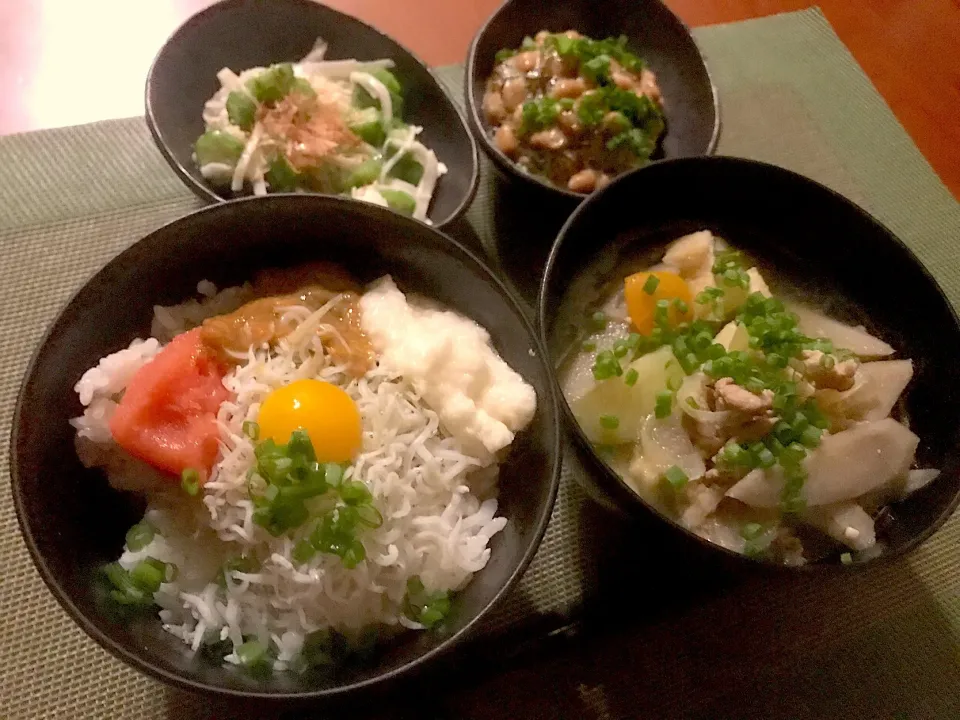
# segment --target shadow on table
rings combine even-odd
[[[557,200],[541,191],[530,191],[516,185],[506,183],[488,167],[482,195],[471,215],[471,222],[462,219],[448,228],[447,232],[478,253],[517,293],[526,302],[532,318],[543,268],[551,247],[563,224],[575,207],[568,199]]]
[[[689,718],[717,720],[721,718],[814,719],[849,717],[866,718],[960,718],[960,698],[955,691],[960,677],[960,636],[946,613],[904,563],[824,583],[818,590],[808,587],[811,577],[782,579],[776,584],[757,578],[728,587],[722,594],[699,593],[692,604],[679,599],[677,589],[664,582],[670,575],[651,575],[646,583],[621,586],[617,603],[608,602],[578,639],[540,659],[463,690],[449,702],[454,716],[465,720],[494,717],[526,718]],[[903,599],[898,608],[889,608],[891,597]],[[696,575],[697,567],[688,567],[684,573]]]
[[[905,563],[819,583],[809,577],[747,580],[697,587],[700,569],[672,556],[669,569],[646,564],[651,555],[636,546],[640,536],[602,514],[596,518],[610,533],[607,539],[621,542],[596,569],[608,592],[585,612],[579,632],[571,640],[569,631],[540,642],[520,656],[510,652],[516,639],[501,638],[502,656],[481,653],[452,663],[407,687],[402,694],[380,698],[374,707],[310,708],[288,709],[216,702],[166,689],[168,717],[186,720],[242,718],[289,720],[349,717],[359,720],[534,719],[686,718],[712,720],[721,718],[814,719],[841,717],[907,719],[960,717],[960,703],[954,690],[960,682],[960,636],[947,615]]]

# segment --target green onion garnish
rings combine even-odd
[[[257,441],[259,438],[260,429],[258,423],[251,421],[244,421],[242,425],[242,433],[252,441]]]
[[[125,541],[127,549],[133,552],[138,552],[150,544],[155,536],[155,528],[145,520],[144,520],[131,527],[126,534]]]
[[[596,329],[601,330],[605,328],[607,324],[607,318],[604,312],[600,311],[597,311],[592,314],[591,319],[592,324]]]
[[[655,414],[656,418],[661,419],[668,417],[672,412],[674,394],[669,391],[663,391],[657,394],[655,404]]]
[[[602,428],[610,430],[616,430],[619,426],[619,418],[614,415],[604,414],[599,416],[599,422]]]
[[[419,577],[413,577],[407,581],[407,592],[404,603],[405,607],[405,614],[412,619],[422,624],[429,629],[440,623],[450,611],[451,603],[448,591],[436,591],[432,593],[426,591]]]
[[[308,540],[301,540],[293,547],[292,556],[297,563],[304,564],[313,558],[317,551]]]
[[[626,373],[624,377],[624,381],[627,385],[631,387],[635,385],[638,379],[638,373],[636,369],[630,368]]]
[[[164,581],[166,576],[166,568],[165,564],[151,558],[147,558],[136,565],[130,572],[130,579],[139,588],[151,594],[157,592]]]
[[[135,606],[148,606],[153,604],[152,594],[146,592],[132,581],[130,573],[117,563],[110,563],[102,569],[110,581],[112,588],[109,596],[122,605]]]
[[[582,350],[586,352],[591,352],[595,350],[597,346],[595,341],[590,340],[584,340],[581,345]]]
[[[646,280],[642,288],[645,293],[649,295],[653,295],[655,293],[660,281],[658,277],[652,274],[650,274]]]
[[[670,485],[675,490],[680,490],[686,485],[689,479],[687,475],[680,467],[673,465],[665,471],[663,477]]]
[[[822,433],[821,429],[812,425],[810,425],[803,430],[800,437],[801,444],[808,448],[814,448],[819,445]]]
[[[200,487],[200,479],[199,472],[193,468],[187,468],[181,472],[181,486],[186,493],[191,496],[195,496],[198,494]]]
[[[841,563],[845,565],[850,565],[853,563],[853,559],[851,553],[847,552],[843,552],[840,556]]]
[[[593,373],[595,379],[599,381],[609,379],[613,377],[621,375],[623,371],[619,361],[611,350],[605,350],[597,353],[594,360]]]
[[[760,524],[755,522],[751,522],[744,525],[741,532],[741,536],[747,541],[754,540],[761,535],[763,531],[763,526]]]

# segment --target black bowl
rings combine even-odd
[[[662,157],[669,158],[712,154],[718,140],[720,125],[717,94],[702,55],[685,24],[659,0],[637,0],[627,3],[617,0],[560,0],[549,5],[549,12],[545,13],[543,4],[537,0],[507,0],[476,35],[469,50],[465,73],[465,94],[468,122],[482,149],[504,176],[526,188],[543,191],[535,195],[552,197],[569,210],[586,197],[521,170],[493,144],[491,128],[483,116],[482,103],[486,82],[495,65],[494,57],[501,48],[518,48],[524,37],[545,29],[556,33],[573,29],[596,39],[626,35],[631,49],[648,62],[658,79],[665,105],[666,131],[661,144]]]
[[[333,697],[387,685],[462,642],[492,605],[517,581],[536,551],[550,515],[559,483],[559,414],[544,352],[514,296],[476,257],[453,240],[423,224],[361,201],[313,195],[277,195],[210,206],[158,229],[119,255],[88,281],[55,320],[31,362],[20,392],[13,422],[11,460],[13,494],[25,541],[48,587],[74,620],[101,645],[138,669],[181,687],[226,695],[278,699]],[[500,504],[509,524],[493,540],[491,561],[455,599],[446,632],[411,634],[384,648],[374,663],[350,667],[327,679],[282,672],[260,680],[199,657],[192,659],[185,645],[161,629],[159,620],[150,613],[130,623],[110,612],[98,597],[98,568],[119,556],[126,532],[143,511],[127,494],[110,490],[101,472],[84,469],[76,457],[69,419],[81,411],[72,385],[101,357],[128,345],[132,338],[148,336],[154,303],[170,304],[194,295],[197,282],[207,277],[221,287],[245,281],[259,268],[294,264],[311,258],[340,262],[364,282],[390,272],[400,287],[433,298],[486,326],[501,356],[536,388],[539,406],[532,424],[519,435],[501,471]]]
[[[479,159],[476,147],[460,112],[425,65],[401,45],[362,21],[310,0],[225,0],[195,15],[173,33],[158,54],[147,76],[145,98],[147,124],[162,155],[185,184],[205,201],[219,201],[236,197],[228,191],[207,184],[192,159],[194,144],[205,128],[201,115],[205,102],[220,88],[215,74],[225,66],[235,71],[287,61],[297,62],[311,50],[318,36],[328,43],[329,59],[354,58],[361,60],[388,58],[397,63],[394,70],[404,90],[406,120],[423,127],[421,139],[449,169],[439,180],[428,217],[436,227],[446,225],[461,215],[474,197],[479,177]]]
[[[565,224],[551,250],[540,289],[539,316],[541,337],[555,365],[570,344],[572,326],[560,316],[598,299],[570,293],[572,283],[579,280],[586,289],[611,279],[623,261],[664,247],[670,240],[699,229],[709,229],[778,271],[766,279],[774,285],[785,282],[816,302],[831,301],[834,310],[871,328],[894,345],[898,357],[913,358],[916,373],[905,397],[912,428],[921,437],[918,464],[943,470],[932,484],[892,507],[893,521],[882,537],[887,546],[879,558],[895,557],[919,545],[947,520],[960,501],[960,374],[953,368],[960,349],[960,327],[956,313],[929,272],[899,239],[855,204],[812,180],[775,166],[736,158],[714,157],[662,161],[623,176],[581,205]],[[604,505],[642,520],[668,523],[711,557],[726,555],[731,565],[760,563],[702,540],[647,504],[614,473],[588,443],[564,397],[560,401],[572,432],[576,453],[585,468],[579,475],[590,494]],[[804,569],[838,564],[838,556],[831,556]]]

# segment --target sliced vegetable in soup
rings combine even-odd
[[[564,393],[587,439],[605,454],[611,465],[638,494],[695,533],[730,550],[786,564],[801,564],[819,558],[826,551],[875,553],[881,550],[873,520],[885,506],[937,479],[937,470],[914,468],[919,440],[898,407],[914,373],[912,360],[895,358],[895,348],[861,328],[845,324],[803,304],[775,296],[760,272],[746,256],[705,230],[682,237],[670,244],[658,265],[618,280],[599,308],[588,311],[579,345],[564,368]]]

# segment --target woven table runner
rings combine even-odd
[[[593,631],[472,679],[411,717],[503,718],[841,718],[960,719],[960,516],[907,559],[838,578],[781,578],[732,583],[697,577],[697,567],[666,567],[656,551],[585,499],[567,470],[550,527],[536,559],[515,592],[490,617],[477,645],[497,643],[505,656],[518,649],[518,641],[567,627],[601,607],[620,624],[619,632]],[[0,568],[0,718],[166,718],[261,717],[244,710],[162,686],[120,663],[84,635],[63,612],[38,577],[19,533],[9,489],[7,440],[15,396],[29,358],[49,321],[86,278],[123,248],[164,223],[201,206],[159,157],[141,117],[0,138],[5,181],[0,188],[0,437]],[[955,305],[960,307],[960,262],[953,253],[960,236],[960,209],[817,9],[695,30],[720,93],[723,128],[718,153],[770,161],[813,177],[860,203],[901,237],[933,272]],[[473,238],[496,260],[504,245],[524,238],[502,236],[491,170],[485,163],[480,192],[468,215]],[[437,74],[458,103],[462,96],[462,67],[437,69]]]

